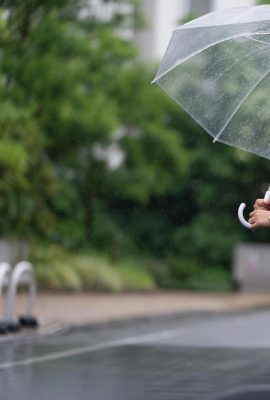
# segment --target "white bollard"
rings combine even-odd
[[[26,261],[20,261],[14,268],[11,278],[9,288],[8,287],[7,300],[5,314],[5,318],[8,322],[10,326],[10,329],[16,331],[21,327],[19,326],[37,327],[38,323],[36,319],[33,315],[34,304],[36,297],[36,283],[32,264]],[[16,298],[19,285],[20,286],[29,286],[29,294],[27,303],[26,308],[26,313],[18,319],[15,315]]]

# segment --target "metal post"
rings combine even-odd
[[[25,285],[29,286],[29,295],[26,308],[26,315],[21,319],[27,319],[31,318],[32,324],[29,320],[29,326],[37,326],[37,322],[33,316],[33,311],[36,295],[36,285],[34,273],[32,264],[26,261],[22,261],[17,264],[14,269],[12,274],[7,296],[7,301],[5,313],[5,319],[12,323],[17,321],[15,315],[15,306],[17,291],[19,286]],[[24,324],[27,325],[27,323]]]
[[[5,262],[1,262],[0,265],[0,297],[2,297],[3,307],[3,314],[6,304],[6,302],[4,306],[4,302],[3,293],[4,289],[8,287],[10,282],[11,271],[11,267],[9,263]],[[3,319],[1,320],[0,321],[0,334],[4,334],[8,333],[8,329],[6,321]]]
[[[1,262],[0,265],[0,295],[1,297],[3,293],[3,289],[9,285],[10,278],[11,272],[11,265],[6,262]]]

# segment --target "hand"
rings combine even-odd
[[[269,209],[265,209],[261,208],[262,209],[257,209],[249,214],[250,217],[248,222],[252,225],[252,228],[250,228],[254,231],[259,228],[262,227],[269,227],[270,229],[270,210],[269,212],[270,206]],[[258,201],[257,199],[256,203]]]
[[[270,200],[258,199],[257,199],[253,207],[255,211],[256,210],[266,210],[270,211]]]

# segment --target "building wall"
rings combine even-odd
[[[146,28],[135,34],[135,40],[140,50],[141,57],[145,60],[159,60],[162,54],[166,48],[171,35],[172,30],[179,25],[180,18],[188,13],[188,0],[142,0],[142,9],[146,22]]]
[[[135,41],[139,49],[142,59],[146,61],[159,61],[164,54],[170,39],[172,31],[178,26],[180,25],[182,19],[189,14],[203,15],[203,14],[220,9],[243,6],[250,6],[255,4],[257,0],[142,0],[143,11],[145,15],[147,24],[147,28],[140,32],[135,34]]]
[[[254,0],[213,0],[213,9],[221,9],[235,7],[240,7],[251,6],[253,5],[257,2]]]
[[[186,0],[168,0],[166,1],[162,0],[158,0],[159,7],[158,8],[158,18],[156,22],[156,32],[155,43],[156,41],[155,50],[155,58],[160,58],[160,49],[166,48],[171,36],[172,30],[180,24],[180,20],[182,16],[187,14],[187,4]],[[170,6],[167,5],[170,4]]]
[[[190,14],[192,14],[200,16],[211,11],[213,8],[213,0],[189,0],[189,10]]]

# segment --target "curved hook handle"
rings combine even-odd
[[[252,225],[246,221],[243,215],[243,212],[246,206],[246,204],[245,203],[241,203],[238,210],[238,217],[243,226],[244,226],[249,229],[253,228],[252,227]],[[265,195],[264,200],[270,201],[270,185],[269,188],[266,192]]]
[[[251,229],[252,225],[246,221],[243,215],[243,212],[246,206],[246,204],[245,203],[241,203],[240,207],[239,205],[238,213],[238,217],[243,226],[247,227],[245,228]]]

